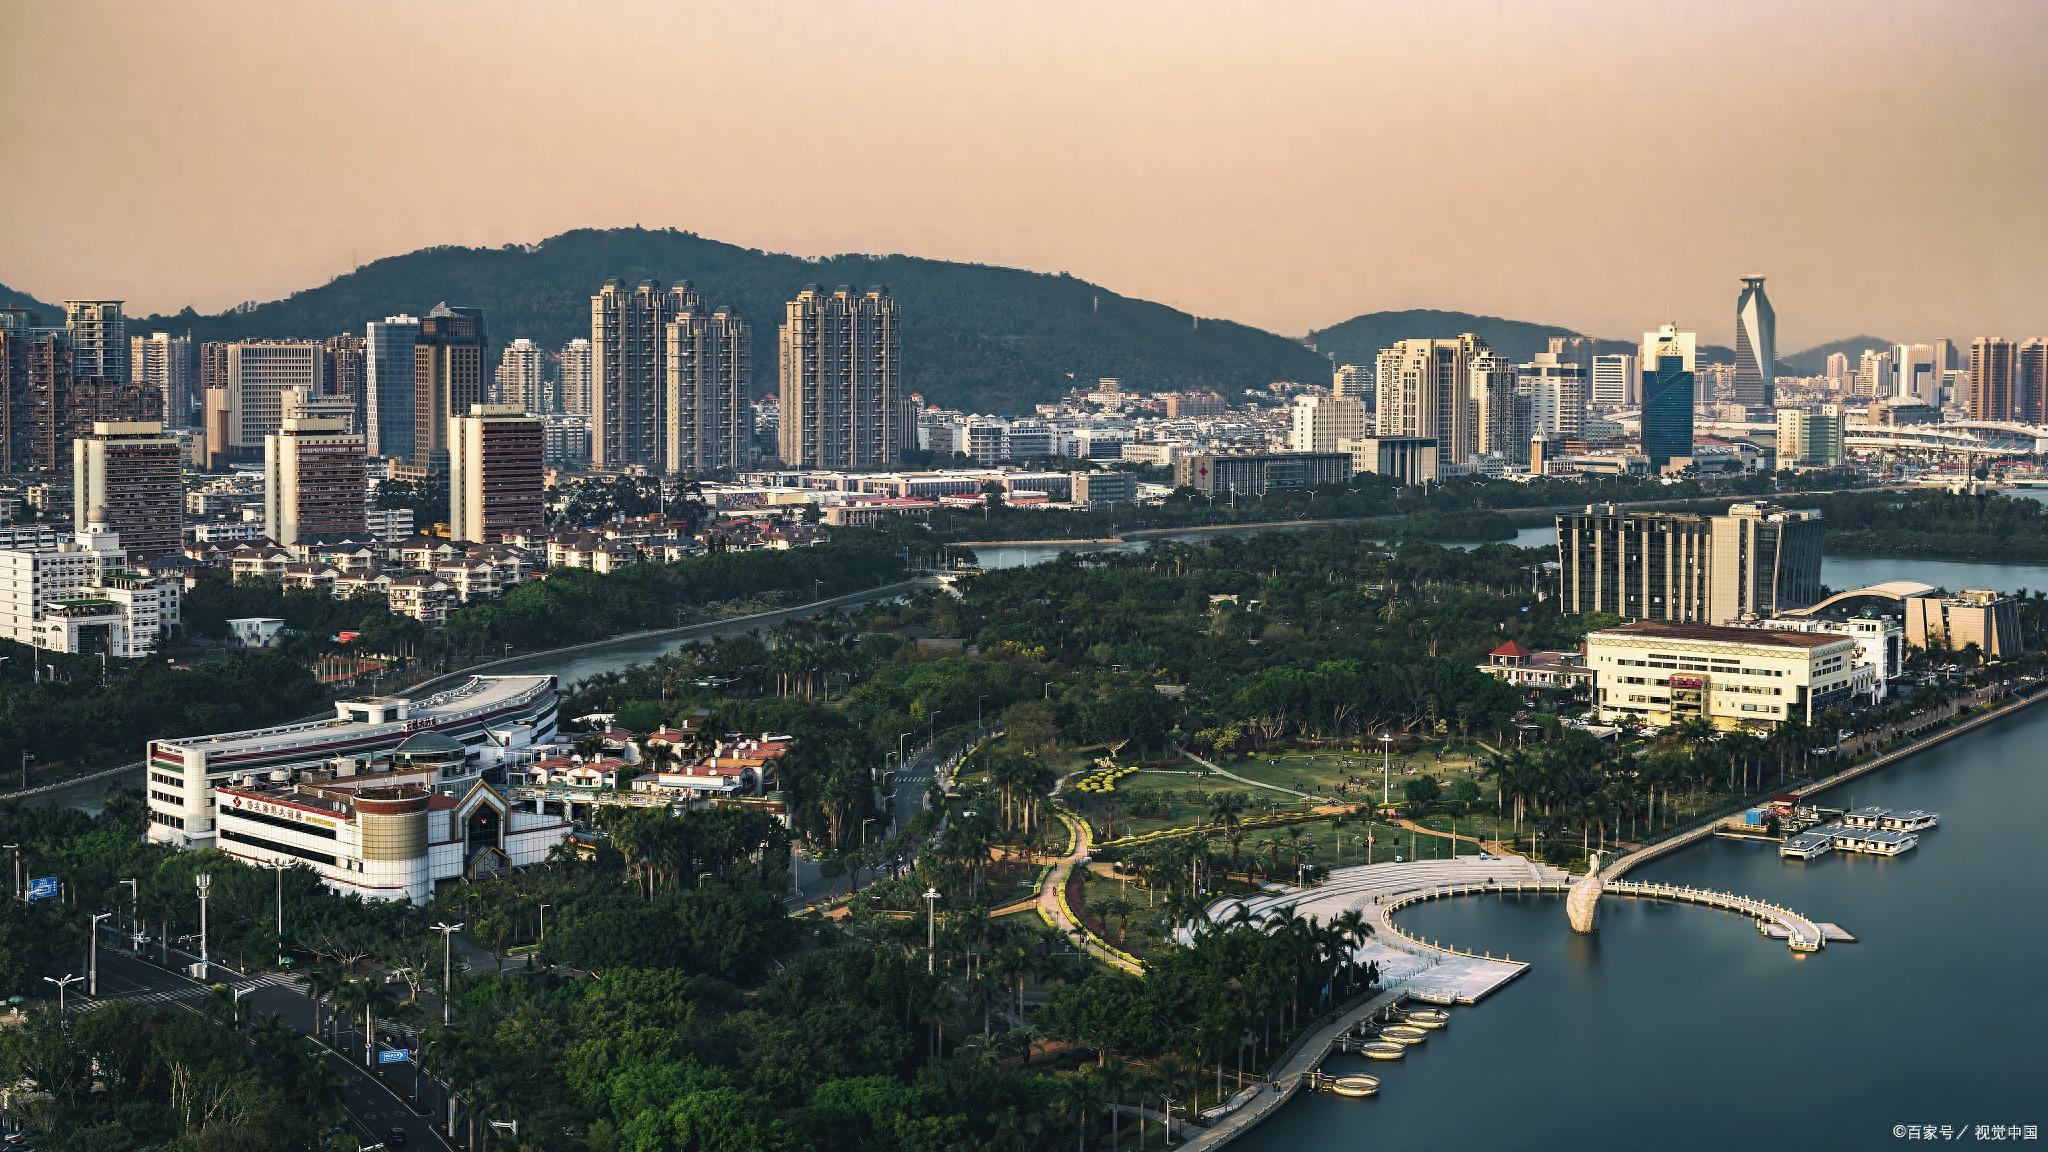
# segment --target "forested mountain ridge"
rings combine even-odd
[[[1126,297],[1071,276],[895,255],[844,255],[814,260],[744,248],[676,230],[629,229],[571,231],[535,244],[492,248],[434,247],[375,261],[313,289],[212,316],[192,312],[131,322],[131,326],[189,330],[198,338],[317,337],[362,329],[364,322],[400,312],[419,314],[440,301],[483,308],[493,346],[524,336],[551,348],[589,333],[589,298],[607,279],[691,281],[709,304],[732,304],[752,326],[756,393],[773,390],[777,373],[777,330],[786,302],[805,286],[888,287],[904,314],[904,365],[912,388],[937,402],[994,412],[1024,412],[1078,384],[1114,376],[1139,389],[1214,387],[1229,393],[1283,379],[1323,381],[1328,361],[1289,338],[1228,321],[1201,319],[1156,303]]]

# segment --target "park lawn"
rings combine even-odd
[[[1259,753],[1231,763],[1218,762],[1221,767],[1247,779],[1327,797],[1363,802],[1378,800],[1382,786],[1382,758],[1378,751],[1289,750]],[[1484,783],[1476,748],[1465,744],[1447,752],[1443,745],[1435,744],[1404,754],[1396,754],[1388,758],[1391,798],[1397,802],[1402,798],[1402,783],[1425,774],[1434,776],[1444,785],[1469,776]]]
[[[1159,950],[1168,941],[1167,907],[1154,891],[1135,881],[1105,877],[1090,871],[1084,877],[1082,887],[1085,910],[1076,910],[1102,938],[1122,949],[1142,958]],[[1129,916],[1103,916],[1102,911],[1120,899],[1129,906]]]
[[[1109,813],[1114,804],[1116,838],[1163,829],[1195,826],[1209,823],[1214,796],[1230,792],[1246,793],[1251,801],[1246,815],[1266,812],[1299,810],[1301,802],[1284,794],[1250,787],[1219,775],[1200,776],[1188,771],[1147,769],[1121,779],[1112,793],[1098,794],[1067,792],[1062,794],[1091,825],[1098,839],[1112,839],[1108,834]]]

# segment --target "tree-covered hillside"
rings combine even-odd
[[[137,322],[215,339],[261,336],[317,337],[361,329],[366,321],[399,312],[421,313],[439,301],[482,307],[494,346],[523,335],[551,347],[588,332],[589,297],[607,278],[690,280],[711,304],[730,303],[753,325],[756,393],[776,386],[776,331],[786,301],[806,285],[888,286],[905,315],[905,363],[912,387],[934,401],[998,412],[1022,411],[1073,386],[1109,375],[1141,388],[1213,387],[1231,392],[1281,379],[1322,380],[1329,372],[1325,361],[1293,340],[1235,323],[1196,318],[1162,305],[1131,299],[1069,276],[909,257],[848,255],[816,260],[746,249],[674,230],[575,230],[533,245],[491,249],[438,247],[376,261],[319,287],[222,315],[182,314]]]

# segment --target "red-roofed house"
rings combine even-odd
[[[1592,675],[1580,652],[1535,652],[1511,638],[1493,650],[1486,663],[1479,666],[1480,670],[1519,687],[1571,690],[1592,686]]]

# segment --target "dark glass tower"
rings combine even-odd
[[[1665,325],[1658,333],[1647,333],[1642,350],[1643,398],[1641,442],[1654,470],[1665,468],[1673,457],[1692,457],[1695,378],[1692,368],[1692,333],[1678,333],[1673,325]]]

